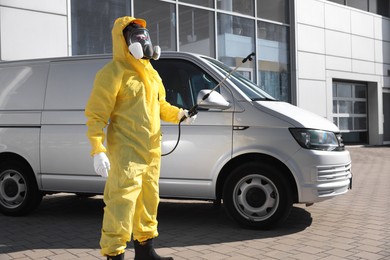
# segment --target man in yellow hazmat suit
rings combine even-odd
[[[126,244],[133,235],[135,254],[135,259],[173,259],[169,257],[159,257],[153,247],[152,239],[158,236],[157,225],[157,209],[159,201],[159,190],[158,183],[160,171],[161,143],[160,119],[168,122],[177,123],[186,116],[189,121],[194,119],[188,117],[188,111],[171,105],[165,100],[165,90],[161,79],[150,63],[151,58],[158,59],[160,51],[158,46],[153,47],[146,26],[145,20],[131,17],[121,17],[116,20],[112,29],[113,51],[113,59],[100,70],[96,75],[94,86],[85,110],[87,118],[88,136],[91,143],[95,172],[107,178],[104,193],[104,200],[105,204],[101,240],[101,253],[109,259],[124,259]],[[107,125],[107,150],[104,144],[106,135],[104,129]]]

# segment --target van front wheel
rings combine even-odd
[[[292,207],[292,194],[290,186],[287,182],[282,173],[275,168],[269,165],[261,163],[247,163],[235,169],[225,183],[223,195],[223,202],[228,213],[231,217],[241,225],[249,228],[266,229],[270,229],[283,222],[288,216]]]
[[[6,215],[16,216],[25,215],[38,207],[42,199],[42,193],[38,190],[33,173],[25,167],[19,165],[21,164],[16,162],[0,165],[0,212]]]

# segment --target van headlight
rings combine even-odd
[[[289,128],[291,133],[300,146],[306,149],[310,149],[328,151],[335,151],[333,150],[339,151],[344,150],[344,145],[342,141],[341,135],[337,135],[333,132],[321,130],[312,129],[298,128]]]

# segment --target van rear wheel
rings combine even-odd
[[[283,177],[283,173],[279,171],[275,168],[267,164],[254,162],[242,165],[235,169],[225,183],[223,195],[223,202],[228,213],[234,220],[244,227],[260,229],[270,229],[283,222],[288,216],[292,207],[292,194],[290,186]]]
[[[4,164],[0,164],[0,212],[6,215],[18,216],[27,214],[39,206],[42,199],[42,193],[38,189],[33,173],[33,172],[26,167],[21,166],[21,163],[15,162]]]

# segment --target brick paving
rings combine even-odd
[[[157,251],[162,255],[170,255],[176,259],[235,259],[239,260],[254,259],[296,259],[313,260],[320,259],[327,260],[390,259],[390,147],[368,147],[348,146],[353,162],[354,183],[353,190],[345,195],[308,207],[301,205],[295,205],[287,221],[277,229],[266,231],[242,229],[229,219],[222,207],[214,207],[211,202],[193,201],[161,200],[159,213],[159,227],[160,235],[156,242]],[[46,196],[38,210],[26,217],[8,217],[0,214],[0,260],[17,259],[21,260],[34,259],[46,260],[85,259],[105,259],[100,256],[98,243],[100,235],[103,202],[100,195],[90,198],[79,198],[71,194],[59,194]],[[134,259],[132,246],[130,243],[126,253],[126,259]]]

